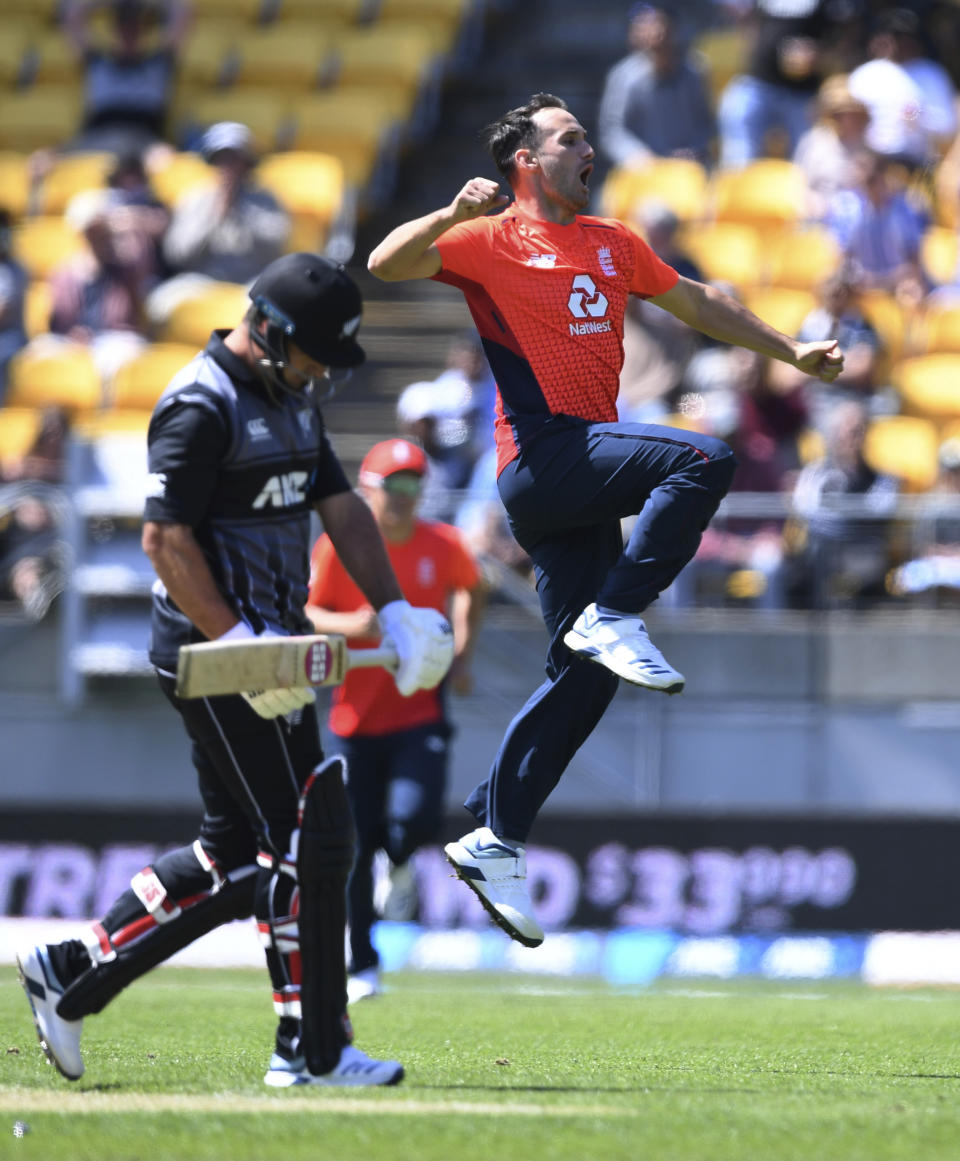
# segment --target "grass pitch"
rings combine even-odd
[[[387,977],[389,992],[352,1009],[358,1045],[373,1055],[399,1057],[408,1071],[404,1084],[388,1090],[267,1090],[262,1083],[274,1025],[265,972],[160,969],[133,987],[84,1028],[85,1077],[72,1085],[57,1075],[40,1052],[14,968],[6,968],[0,983],[0,1158],[52,1161],[215,1161],[317,1161],[457,1161],[469,1157],[519,1156],[527,1161],[745,1161],[860,1161],[955,1161],[960,1155],[960,995],[946,991],[873,991],[857,984],[667,983],[628,993],[597,982],[543,980],[522,976],[400,974]],[[13,1135],[17,1120],[30,1126],[23,1137]]]

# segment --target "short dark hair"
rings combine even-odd
[[[525,105],[511,110],[486,127],[482,133],[482,138],[500,174],[510,182],[514,167],[514,153],[521,148],[532,148],[539,142],[540,132],[532,119],[534,114],[545,108],[568,109],[567,103],[560,98],[548,93],[540,92],[533,95]]]

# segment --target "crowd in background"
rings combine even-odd
[[[752,306],[747,285],[717,276],[696,240],[699,227],[710,219],[710,180],[771,157],[790,162],[802,181],[802,204],[791,227],[815,228],[830,237],[837,259],[811,283],[809,306],[791,328],[804,341],[837,336],[847,357],[843,376],[828,387],[744,351],[715,344],[642,301],[632,301],[626,326],[621,417],[694,426],[730,441],[741,461],[733,491],[791,498],[758,514],[718,518],[689,569],[662,600],[673,607],[737,603],[773,608],[873,603],[924,590],[960,591],[950,559],[960,555],[946,516],[923,552],[905,540],[895,515],[900,496],[923,489],[948,499],[958,491],[957,431],[938,416],[935,478],[922,489],[877,460],[869,440],[871,425],[905,410],[892,374],[897,358],[922,352],[925,313],[960,304],[960,271],[931,270],[924,247],[930,232],[960,227],[960,135],[957,118],[960,59],[960,8],[933,0],[903,6],[854,0],[704,0],[678,9],[636,3],[627,10],[627,54],[596,82],[601,93],[592,139],[611,176],[649,172],[666,158],[696,163],[708,184],[699,214],[673,203],[669,192],[634,199],[623,214],[659,254],[686,276],[721,283]],[[56,150],[38,150],[30,160],[35,193],[60,157],[105,149],[115,156],[104,185],[72,196],[63,215],[84,241],[83,248],[48,272],[46,325],[29,324],[30,275],[16,255],[14,214],[0,203],[0,404],[12,359],[81,345],[93,355],[105,400],[118,370],[161,335],[174,310],[207,281],[245,284],[291,244],[291,215],[255,178],[257,156],[250,128],[238,120],[217,123],[188,143],[164,136],[176,65],[189,27],[189,5],[179,0],[68,0],[62,8],[63,30],[84,66],[85,106],[75,135]],[[493,573],[527,576],[528,563],[507,529],[495,492],[492,422],[495,387],[475,333],[456,336],[435,379],[412,382],[397,399],[396,431],[421,444],[430,462],[422,504],[425,516],[456,522]],[[180,148],[196,149],[213,178],[172,204],[158,197],[150,181],[158,158]],[[41,568],[31,615],[43,614],[62,575],[62,562]],[[23,555],[18,517],[4,506],[3,552],[14,564]],[[109,12],[114,34],[110,51],[89,35],[88,22],[100,7]],[[33,455],[2,464],[4,491],[22,480]],[[0,600],[15,598],[7,564],[0,578]],[[913,347],[886,324],[889,306]]]

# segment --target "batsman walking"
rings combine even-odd
[[[303,610],[308,596],[311,509],[318,512],[331,543],[372,607],[399,658],[395,684],[404,696],[439,683],[452,661],[453,639],[447,619],[433,609],[414,609],[404,600],[373,516],[350,485],[326,435],[318,397],[331,368],[353,368],[365,359],[356,337],[362,308],[360,292],[342,267],[312,254],[296,253],[271,263],[250,288],[251,306],[237,328],[214,332],[205,350],[174,377],[155,408],[147,435],[152,488],[146,503],[143,546],[155,569],[150,653],[162,690],[181,718],[191,743],[204,810],[197,839],[144,868],[86,938],[30,948],[17,958],[44,1050],[65,1078],[77,1079],[84,1071],[80,1042],[83,1017],[98,1012],[128,984],[192,941],[228,920],[255,915],[267,962],[279,1026],[265,1081],[269,1086],[393,1084],[404,1075],[399,1062],[373,1060],[354,1046],[346,1014],[345,889],[353,858],[353,828],[340,759],[324,761],[312,688],[270,689],[192,700],[176,697],[175,676],[180,645],[312,632]]]
[[[616,422],[624,312],[629,294],[646,298],[712,338],[785,361],[830,383],[844,365],[836,342],[801,343],[778,332],[719,290],[678,275],[629,229],[616,220],[585,215],[594,155],[584,129],[559,97],[541,93],[487,127],[485,143],[513,194],[513,203],[494,180],[471,178],[448,205],[396,228],[374,249],[367,264],[373,274],[387,281],[429,277],[459,288],[465,295],[498,387],[495,424],[499,491],[515,538],[533,562],[543,616],[550,635],[545,680],[511,722],[487,778],[466,801],[480,827],[445,848],[448,859],[498,923],[518,942],[535,947],[544,939],[527,890],[524,844],[538,811],[612,699],[620,678],[650,689],[678,693],[685,680],[651,642],[641,615],[692,557],[733,476],[736,461],[727,445],[709,436],[656,425]],[[624,548],[620,520],[634,514],[638,519]]]

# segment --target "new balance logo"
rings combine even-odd
[[[556,261],[556,254],[546,253],[544,254],[534,254],[529,256],[526,262],[528,266],[546,269],[551,269],[555,267]]]
[[[257,510],[267,507],[283,508],[295,506],[305,502],[308,473],[300,470],[271,477],[253,503],[252,507]]]

